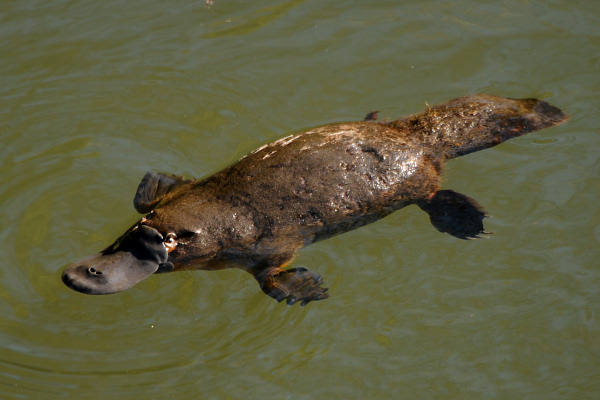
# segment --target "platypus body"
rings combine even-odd
[[[148,172],[140,183],[134,201],[135,210],[146,215],[111,245],[95,256],[67,267],[62,274],[63,282],[72,289],[89,294],[106,294],[126,290],[152,274],[188,269],[213,270],[236,267],[251,273],[265,293],[279,301],[306,303],[327,298],[328,294],[319,275],[303,268],[285,269],[299,249],[312,243],[372,223],[401,208],[415,203],[428,214],[435,228],[461,239],[476,238],[485,233],[482,221],[486,214],[473,199],[450,190],[440,190],[443,166],[447,160],[496,145],[508,139],[564,122],[567,118],[559,109],[537,99],[511,99],[487,95],[476,95],[459,98],[428,109],[419,114],[389,122],[365,121],[329,124],[289,136],[261,147],[224,170],[202,180],[188,180],[176,176]]]

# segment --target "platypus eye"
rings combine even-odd
[[[177,245],[177,237],[175,233],[168,233],[165,238],[163,242],[164,246],[169,250],[167,251],[172,251]]]
[[[174,233],[168,233],[164,241],[165,244],[171,244],[175,242],[176,236]]]

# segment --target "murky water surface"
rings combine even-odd
[[[541,1],[461,2],[405,1],[227,1],[139,2],[74,0],[48,1],[5,1],[0,8],[0,201],[2,266],[0,272],[0,397],[20,399],[162,399],[391,399],[579,399],[600,397],[600,131],[600,7],[594,2]],[[147,169],[199,177],[215,172],[262,144],[299,129],[333,121],[361,119],[368,111],[378,109],[383,119],[403,116],[455,97],[480,91],[512,97],[541,97],[564,109],[572,118],[567,124],[526,136],[495,148],[451,161],[444,186],[475,197],[493,217],[485,221],[491,238],[465,242],[434,231],[422,211],[411,206],[373,225],[304,249],[295,264],[322,273],[332,298],[303,308],[278,304],[263,294],[250,276],[238,270],[185,272],[153,276],[127,292],[108,296],[85,296],[67,289],[59,279],[63,266],[103,249],[138,218],[130,202],[139,180]]]

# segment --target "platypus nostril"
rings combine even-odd
[[[91,275],[97,276],[102,275],[102,272],[95,269],[96,268],[90,267],[87,270],[88,274]]]

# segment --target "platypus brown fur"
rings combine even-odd
[[[564,122],[567,118],[559,109],[537,99],[511,99],[487,95],[474,95],[456,99],[412,116],[388,122],[372,121],[374,114],[370,114],[366,121],[329,124],[286,137],[261,147],[222,171],[201,180],[188,180],[175,176],[150,172],[145,175],[138,188],[134,201],[135,210],[146,215],[111,245],[95,256],[67,267],[62,274],[63,282],[73,289],[88,294],[107,294],[125,290],[154,273],[191,269],[213,270],[236,267],[251,273],[265,293],[279,301],[306,303],[327,298],[328,294],[319,275],[303,268],[285,269],[299,249],[312,243],[372,223],[405,206],[415,204],[428,213],[435,228],[461,239],[478,238],[484,231],[482,223],[485,213],[473,199],[450,190],[441,190],[441,175],[445,162],[449,159],[494,146],[508,139]]]

